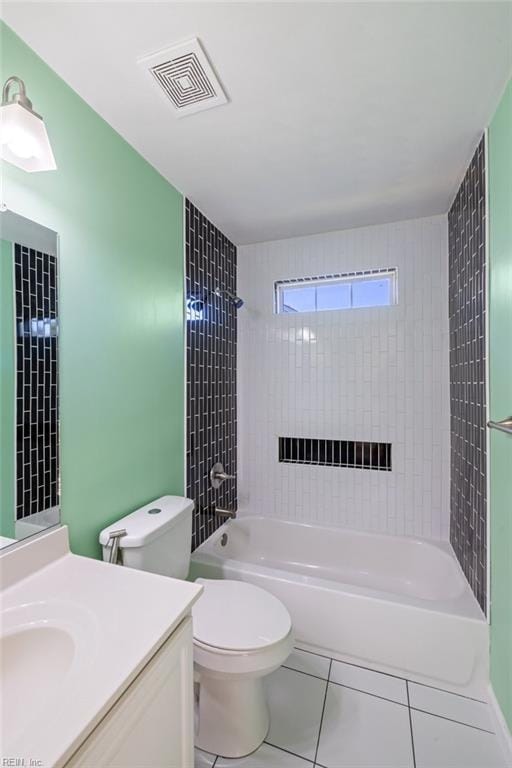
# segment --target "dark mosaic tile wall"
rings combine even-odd
[[[219,525],[213,514],[215,507],[233,510],[237,505],[237,480],[226,480],[217,491],[211,488],[209,476],[212,465],[219,460],[227,473],[235,476],[237,464],[236,381],[237,310],[228,299],[212,295],[216,287],[236,295],[236,247],[196,208],[187,200],[185,205],[187,328],[187,438],[186,444],[187,495],[195,501],[192,543],[193,550],[213,533]]]
[[[449,306],[450,354],[451,442],[451,490],[450,539],[465,574],[482,609],[486,611],[487,511],[486,472],[486,351],[485,330],[486,256],[485,251],[486,227],[485,172],[484,138],[482,138],[449,212]]]
[[[57,369],[58,333],[57,258],[16,243],[14,250],[16,345],[16,520],[58,505],[59,499],[58,409],[58,382]]]

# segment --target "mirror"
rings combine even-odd
[[[60,523],[59,391],[58,370],[59,315],[58,310],[58,233],[8,210],[0,210],[0,548]]]

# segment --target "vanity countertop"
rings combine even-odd
[[[70,554],[66,527],[64,526],[2,555],[1,619],[3,662],[1,692],[3,702],[1,758],[24,759],[24,764],[45,768],[63,766],[155,653],[189,612],[203,589],[198,585]]]

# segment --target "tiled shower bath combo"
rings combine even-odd
[[[448,216],[243,247],[238,252],[238,283],[229,286],[247,301],[238,319],[239,469],[239,518],[195,542],[190,576],[250,582],[270,593],[289,609],[297,639],[304,649],[325,656],[351,663],[357,672],[341,685],[366,693],[363,668],[369,658],[391,679],[404,678],[401,700],[390,699],[409,711],[392,710],[404,726],[397,764],[415,765],[414,742],[417,738],[420,763],[438,726],[426,713],[472,727],[457,710],[458,697],[483,713],[480,701],[487,676],[488,628],[482,612],[486,610],[485,489],[485,198],[484,145],[480,144]],[[316,736],[306,748],[275,732],[293,730],[278,704],[260,763],[284,759],[271,749],[282,748],[318,766],[336,766],[336,739],[324,731],[337,721],[333,712],[350,694],[334,688],[328,672],[324,703]],[[488,719],[481,736],[459,732],[484,753],[496,749]],[[203,306],[193,304],[188,323],[197,328],[204,319]],[[427,702],[429,685],[448,691],[437,694],[438,703]],[[443,646],[443,654],[432,654],[431,635]],[[365,259],[358,273],[349,269],[364,254]],[[284,670],[273,675],[286,687]],[[215,758],[199,754],[200,765]],[[322,753],[326,737],[333,751]],[[457,558],[447,541],[450,534]]]

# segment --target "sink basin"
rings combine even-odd
[[[72,668],[75,655],[75,644],[71,635],[65,630],[50,626],[35,626],[3,635],[0,641],[0,673],[2,680],[2,695],[9,704],[4,710],[3,725],[7,732],[13,733],[16,723],[27,717],[27,706],[34,715],[45,705],[49,691],[62,684]]]
[[[72,602],[60,600],[49,600],[23,604],[1,612],[0,663],[1,697],[4,703],[1,720],[2,732],[14,740],[32,723],[51,708],[51,702],[71,690],[76,683],[80,674],[86,674],[95,654],[95,630],[94,623],[85,611]]]

